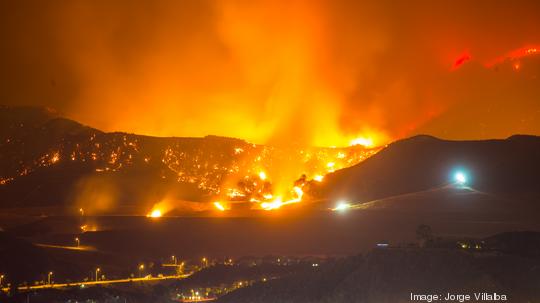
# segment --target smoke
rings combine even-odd
[[[77,182],[72,191],[71,198],[74,202],[74,206],[78,209],[83,209],[84,214],[91,215],[98,213],[111,212],[118,206],[118,200],[119,194],[117,186],[107,178],[101,178],[94,176],[88,176],[77,181]]]
[[[505,102],[522,86],[508,86],[496,95],[485,93],[495,84],[505,83],[484,73],[482,64],[517,48],[540,41],[539,32],[532,30],[540,27],[540,9],[537,1],[514,1],[511,6],[502,1],[454,1],[450,3],[427,1],[274,1],[60,1],[44,5],[36,1],[3,4],[2,36],[9,42],[1,54],[6,67],[2,73],[2,101],[14,103],[34,103],[56,107],[76,120],[107,131],[118,130],[160,136],[201,136],[212,134],[237,137],[258,143],[287,144],[346,145],[355,137],[372,137],[379,145],[389,140],[422,132],[450,138],[496,137],[523,130],[538,133],[538,122],[519,123],[525,114],[537,111],[538,105],[530,103],[531,95],[522,95],[510,105]],[[504,110],[485,112],[485,100],[471,100],[471,96],[490,96],[489,104],[499,108],[518,107],[509,118]],[[456,121],[483,127],[483,134],[453,127]],[[453,64],[465,52],[472,57],[457,70],[452,70]],[[510,119],[506,130],[494,125],[494,120]],[[471,115],[462,109],[473,102],[477,114]]]

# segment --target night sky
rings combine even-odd
[[[421,133],[452,139],[504,138],[516,133],[540,134],[540,1],[534,1],[260,1],[104,1],[5,1],[0,2],[0,65],[0,104],[49,106],[69,117],[102,130],[115,130],[162,136],[201,136],[212,134],[238,137],[259,143],[281,143],[294,142],[327,146],[346,145],[356,137],[372,138],[376,144]]]

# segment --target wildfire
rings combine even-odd
[[[368,148],[374,147],[374,142],[372,138],[358,137],[360,138],[353,139],[350,143],[351,146],[354,146],[359,145]]]
[[[219,210],[220,211],[225,211],[226,209],[224,205],[220,202],[214,202],[214,204],[215,208]]]
[[[322,175],[318,175],[314,176],[313,180],[317,182],[322,182],[324,180],[324,176]]]
[[[151,211],[147,216],[148,217],[153,218],[157,218],[162,217],[162,211],[159,209],[155,209]]]
[[[374,146],[374,142],[371,136],[353,140],[354,146],[343,148],[330,148],[316,149],[308,148],[291,151],[298,154],[282,153],[299,165],[284,166],[273,158],[282,151],[277,152],[272,148],[263,147],[260,151],[258,146],[253,145],[245,149],[246,156],[252,155],[244,165],[234,169],[237,174],[220,190],[223,194],[216,193],[216,198],[221,202],[213,202],[212,207],[220,211],[224,211],[228,209],[226,204],[223,204],[222,199],[226,199],[230,201],[241,201],[252,203],[252,209],[273,210],[279,209],[285,206],[302,202],[304,194],[304,187],[312,182],[323,182],[325,175],[360,162],[379,151],[379,148],[368,148],[364,146]],[[301,177],[294,178],[294,174]]]
[[[507,60],[513,61],[521,59],[521,58],[530,56],[534,55],[538,55],[538,50],[540,46],[531,46],[527,47],[524,47],[517,49],[511,51],[503,55],[498,57],[491,61],[486,63],[485,66],[489,68],[494,66]],[[519,67],[517,68],[514,65],[514,69],[518,71]],[[519,66],[519,62],[518,65]]]
[[[52,156],[50,160],[51,163],[53,164],[57,163],[60,159],[60,157],[59,152],[55,152]]]
[[[377,142],[383,142],[383,135],[371,130],[362,130],[362,140],[353,140],[356,146],[327,148],[323,147],[273,146],[259,145],[231,139],[202,138],[193,140],[180,138],[172,140],[160,148],[148,148],[148,140],[135,135],[119,134],[103,134],[93,133],[76,141],[67,141],[62,145],[46,150],[30,162],[21,163],[12,170],[0,175],[0,186],[7,185],[18,177],[29,174],[42,167],[57,165],[66,161],[88,167],[96,174],[120,172],[125,169],[140,169],[143,164],[145,170],[159,173],[158,177],[175,182],[193,184],[205,194],[213,197],[220,202],[207,204],[205,210],[214,208],[220,211],[228,211],[233,201],[251,203],[251,209],[278,209],[285,205],[301,202],[305,186],[311,182],[322,182],[327,173],[354,165],[368,158],[380,150],[376,148],[363,148],[373,143],[372,138],[376,138]],[[161,217],[177,206],[169,197],[157,203],[143,213],[150,218]],[[340,142],[346,144],[353,137],[343,136]],[[190,148],[195,145],[200,143],[200,148]],[[230,140],[235,144],[228,145]]]
[[[283,204],[282,199],[281,197],[277,197],[274,201],[270,202],[265,202],[261,203],[261,208],[265,210],[271,210],[280,208]]]
[[[282,200],[282,197],[278,197],[273,200],[274,201],[268,202],[264,202],[260,204],[260,207],[264,210],[271,210],[278,209],[285,205],[293,204],[298,203],[302,201],[303,193],[302,187],[296,186],[293,189],[294,194],[295,192],[296,197],[292,199],[285,201]]]
[[[82,232],[97,231],[98,229],[96,225],[94,225],[84,224],[80,226],[80,228],[81,232]]]
[[[243,150],[245,149],[238,147],[234,149],[234,154],[237,155],[241,154],[241,153],[245,151]]]

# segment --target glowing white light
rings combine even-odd
[[[467,181],[467,176],[462,172],[457,172],[454,176],[454,178],[455,182],[461,185],[465,184]]]

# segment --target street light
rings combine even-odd
[[[175,264],[176,266],[177,262],[175,255],[171,255],[173,256],[171,257],[173,262],[173,264]]]
[[[0,288],[1,288],[3,280],[5,276],[3,275],[4,274],[0,275]]]
[[[77,236],[75,239],[75,240],[77,244],[77,247],[81,246],[80,245],[80,240]]]
[[[53,274],[52,270],[51,272],[48,273],[48,284],[51,285],[51,277]]]
[[[95,280],[98,281],[98,273],[102,270],[98,267],[95,272]]]
[[[184,268],[185,262],[181,262],[177,269],[177,271],[178,275],[182,275],[184,272]]]
[[[144,270],[144,264],[140,264],[142,265],[139,265],[139,276],[141,279],[142,275],[142,271]]]
[[[83,215],[84,217],[84,209],[82,208],[80,208],[79,211],[82,217]]]

